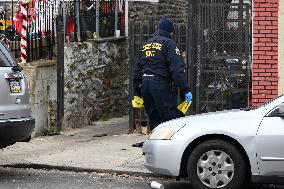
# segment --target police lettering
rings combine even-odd
[[[158,43],[150,43],[148,44],[147,44],[143,46],[143,50],[141,51],[145,51],[153,49],[161,51],[162,49],[162,44]]]
[[[151,57],[155,56],[155,51],[146,51],[146,57]]]
[[[148,44],[147,44],[143,46],[143,50],[141,51],[146,51],[151,49],[152,45],[152,43]]]
[[[161,47],[162,49],[162,44],[158,43],[152,43],[152,48],[153,48],[160,51],[162,50]]]
[[[157,50],[161,51],[162,49],[162,44],[158,43],[150,43],[148,44],[147,44],[143,46],[143,51],[142,49],[143,53],[145,50],[145,53],[146,57],[150,57],[155,56],[155,50]]]

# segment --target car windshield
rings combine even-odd
[[[10,53],[9,49],[4,45],[2,41],[0,41],[0,67],[10,67],[17,66],[17,63],[16,62]]]
[[[284,97],[284,95],[282,95],[278,96],[278,97],[267,102],[263,104],[259,107],[257,108],[260,108],[272,103],[273,102],[283,97]]]

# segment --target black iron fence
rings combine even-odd
[[[29,6],[28,12],[28,16],[27,41],[28,47],[27,51],[28,61],[33,61],[41,59],[52,58],[53,54],[53,47],[55,43],[54,37],[55,33],[54,31],[55,26],[54,21],[57,6],[59,1],[53,0],[49,1],[32,2]],[[5,1],[0,1],[0,28],[1,38],[11,50],[15,58],[20,58],[20,35],[22,27],[22,18],[20,14],[20,1],[15,0]]]
[[[66,28],[66,35],[70,36],[70,40],[74,40],[104,38],[118,36],[125,36],[125,0],[76,0],[74,1],[67,1]]]
[[[194,9],[195,13],[193,20],[196,19],[196,25],[192,27],[196,27],[195,47],[196,47],[191,66],[193,86],[195,106],[193,111],[197,113],[217,111],[227,109],[234,109],[248,106],[250,102],[250,58],[250,23],[250,6],[248,3],[238,2],[236,3],[198,3]]]
[[[119,36],[125,36],[125,0],[70,0],[66,1],[60,0],[37,0],[31,2],[29,6],[28,13],[27,41],[28,45],[27,54],[29,62],[41,59],[51,59],[54,55],[54,46],[56,42],[56,28],[55,19],[57,15],[62,15],[64,22],[65,40],[66,42],[75,41],[79,41],[87,39],[92,39]],[[20,58],[20,35],[22,26],[21,23],[22,21],[20,13],[20,0],[7,0],[5,1],[0,1],[0,37],[11,50],[15,58]]]

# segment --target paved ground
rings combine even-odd
[[[115,189],[148,189],[149,180],[142,178],[138,177],[116,176],[107,174],[89,173],[85,173],[65,172],[53,170],[46,171],[46,170],[20,169],[0,168],[0,188],[5,189],[69,189],[104,189],[108,188]]]
[[[184,181],[177,182],[172,179],[154,178],[149,177],[145,176],[133,176],[125,174],[120,175],[116,174],[101,173],[89,172],[78,172],[80,173],[54,170],[42,170],[28,169],[6,168],[0,168],[0,188],[11,189],[39,189],[37,188],[46,189],[95,189],[104,189],[108,188],[115,189],[150,189],[150,185],[151,181],[155,180],[165,185],[165,189],[193,189],[190,184]],[[271,186],[264,186],[254,185],[242,189],[283,189],[284,187],[278,186],[277,187]]]
[[[143,167],[144,159],[141,149],[132,147],[131,144],[142,141],[147,137],[144,135],[134,134],[130,135],[126,134],[128,130],[128,117],[124,117],[102,122],[96,122],[94,126],[85,127],[69,131],[64,132],[60,135],[54,136],[45,136],[36,138],[28,143],[18,143],[2,150],[0,158],[0,165],[4,166],[27,167],[60,167],[78,169],[101,170],[129,172],[150,173]]]

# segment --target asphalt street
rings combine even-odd
[[[67,189],[108,189],[106,188],[115,189],[150,189],[150,182],[154,180],[158,181],[164,184],[166,189],[193,189],[190,185],[184,181],[177,182],[172,179],[156,178],[143,177],[139,176],[120,175],[104,173],[90,173],[82,172],[78,173],[72,172],[66,172],[54,170],[47,170],[25,169],[6,168],[0,167],[0,189]],[[273,189],[271,188],[283,189],[283,186],[264,186],[252,185],[254,186],[249,186],[245,189]]]

